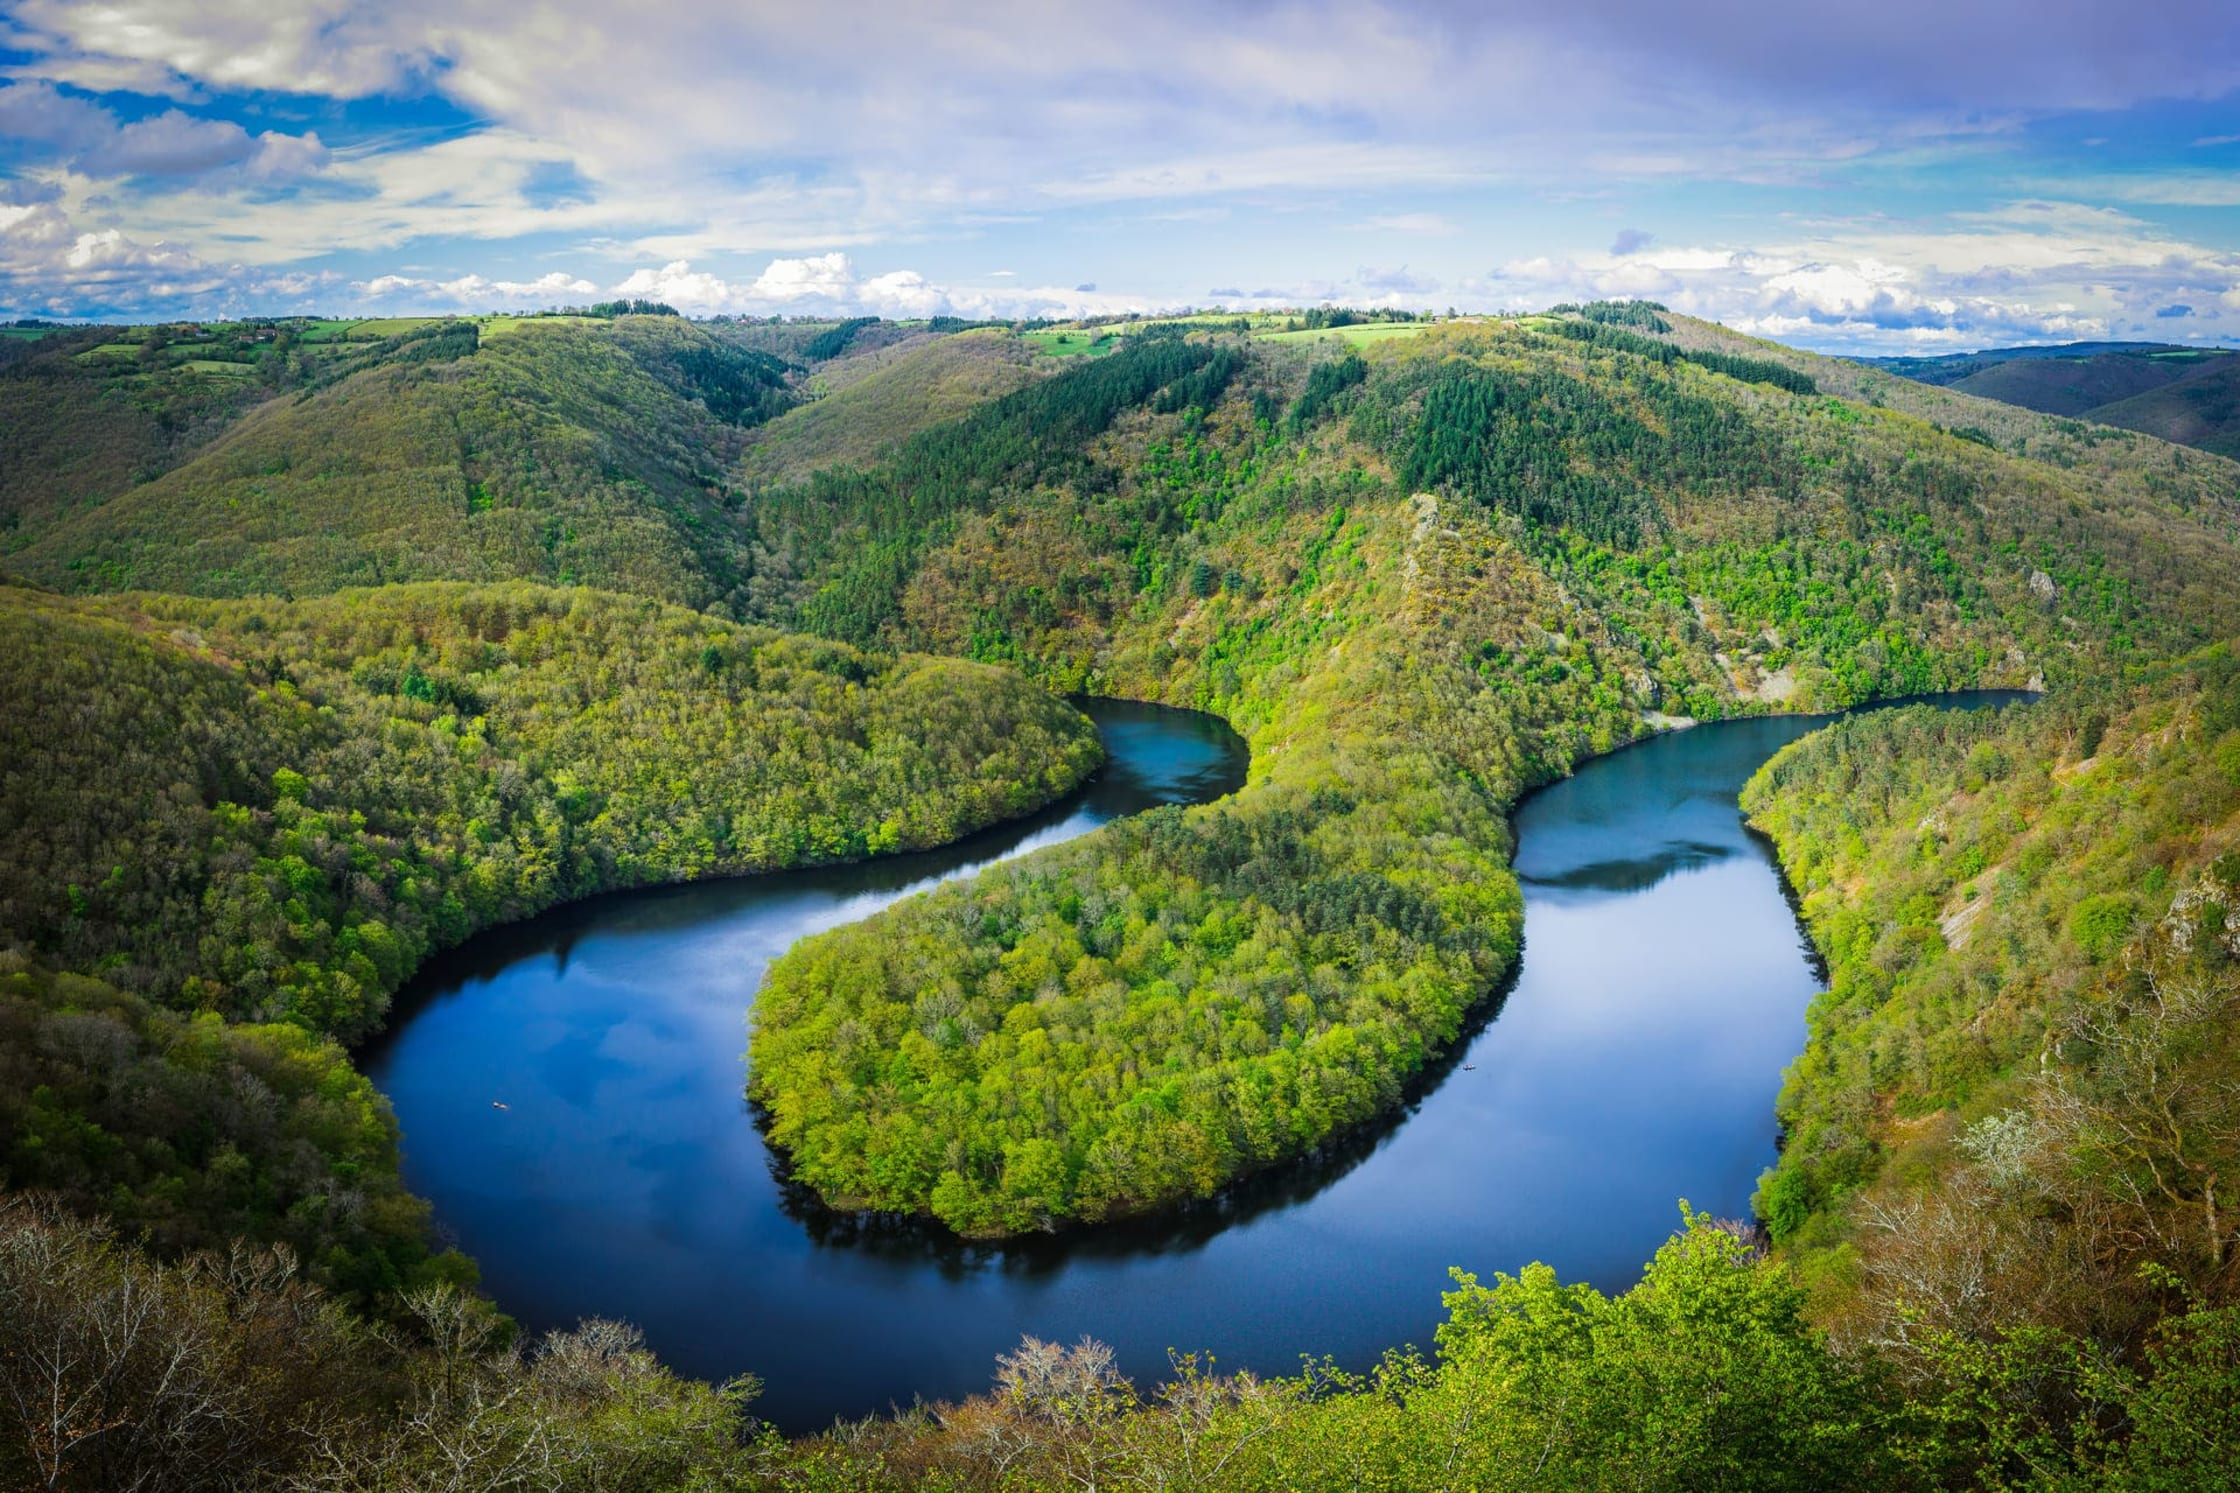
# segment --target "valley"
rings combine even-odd
[[[2215,1392],[2230,1232],[2199,1179],[2235,1144],[2214,1101],[2229,1004],[2230,640],[2240,631],[2240,471],[2231,461],[1768,344],[1639,301],[1560,305],[1543,314],[1057,325],[691,320],[639,305],[602,313],[174,333],[65,332],[10,348],[0,386],[22,429],[75,415],[79,440],[12,445],[1,619],[9,771],[0,785],[0,1147],[17,1256],[77,1262],[7,1279],[65,1320],[99,1278],[233,1319],[313,1317],[285,1374],[409,1487],[437,1422],[555,1445],[605,1416],[733,1486],[998,1486],[1015,1437],[1036,1477],[1085,1456],[1200,1486],[1419,1486],[1424,1459],[1462,1458],[1470,1486],[1529,1485],[1527,1447],[1561,1443],[1565,1468],[1765,1458],[1829,1486],[1964,1485],[2049,1445],[2083,1470],[2164,1453],[2144,1430],[2116,1442],[2079,1428],[2080,1406]],[[2169,1042],[2205,1111],[2173,1158],[2102,1140],[2140,1043]],[[1923,1339],[1904,1310],[1969,1258],[1964,1228],[1891,1227],[1962,1184],[2017,1265]],[[1727,1391],[1734,1418],[1632,1442],[1628,1428],[1706,1376],[1756,1378],[1774,1397]],[[302,1284],[181,1263],[229,1240],[281,1247]],[[613,1311],[684,1371],[762,1375],[772,1430],[742,1434],[746,1384],[667,1368],[634,1336],[570,1323]],[[1825,715],[1904,696],[2027,692],[2025,709]],[[2186,965],[2182,1021],[2153,1004],[2162,969]]]

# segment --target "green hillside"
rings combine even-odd
[[[2088,418],[2240,459],[2240,354],[2206,361],[2185,376],[2136,395],[2095,408]]]
[[[1144,338],[911,442],[881,470],[820,477],[758,505],[761,535],[800,567],[788,617],[837,635],[1009,661],[1059,685],[1191,704],[1223,714],[1253,741],[1253,780],[1227,803],[1135,821],[804,943],[774,968],[757,1008],[754,1089],[802,1178],[845,1205],[931,1212],[967,1232],[1011,1232],[1199,1196],[1387,1107],[1513,960],[1519,923],[1504,814],[1522,790],[1642,731],[1649,711],[1705,717],[1977,685],[2090,680],[2240,629],[2240,602],[2224,580],[2236,550],[2233,468],[2158,451],[2094,474],[2011,457],[1912,417],[1715,372],[1597,323],[1451,327],[1355,352]],[[1813,359],[1768,363],[1704,349],[1712,364],[1811,387]]]
[[[895,344],[821,368],[811,386],[821,394],[756,431],[744,465],[750,481],[759,485],[797,480],[826,465],[871,465],[902,441],[928,427],[959,418],[980,403],[1011,392],[1054,368],[1050,360],[1034,358],[1032,347],[1007,331],[992,329],[936,338],[929,336]]]
[[[672,317],[630,317],[611,321],[527,320],[484,342],[473,322],[428,323],[351,355],[347,362],[311,376],[299,393],[267,401],[177,467],[52,524],[6,562],[15,576],[80,592],[146,588],[215,595],[320,591],[401,581],[525,579],[610,586],[698,606],[724,600],[740,586],[744,568],[727,471],[742,446],[742,430],[788,403],[782,365]]]
[[[2240,806],[2240,665],[2224,646],[2124,687],[2089,689],[2029,709],[1979,715],[1905,711],[1857,719],[1792,745],[1756,775],[1743,802],[1779,848],[1832,977],[1781,1099],[1788,1145],[1761,1189],[1760,1208],[1814,1286],[1822,1318],[1857,1340],[1900,1344],[1928,1330],[1981,1339],[2045,1328],[2087,1344],[2130,1345],[2149,1338],[2173,1299],[2232,1300],[2235,1232],[2219,1187],[2240,1163],[2240,1111],[2232,1103],[2240,1008]]]
[[[36,340],[0,343],[0,557],[19,548],[56,521],[166,472],[272,391],[267,379],[205,372],[197,363],[255,373],[250,364],[181,359],[184,353],[221,351],[240,356],[238,340],[214,338],[175,348],[155,341],[151,329],[57,329]]]
[[[1867,362],[1905,378],[2053,415],[2119,427],[2230,456],[2240,452],[2240,352],[2225,349],[2142,343],[2088,343],[2062,347],[2024,347],[1939,357],[1874,359]]]
[[[179,1004],[356,1039],[378,1026],[390,993],[426,953],[473,931],[594,890],[822,862],[938,844],[1064,793],[1096,763],[1094,738],[1082,717],[1009,675],[960,662],[906,659],[729,624],[641,597],[513,586],[395,586],[302,602],[211,602],[151,594],[82,603],[0,590],[8,773],[0,806],[0,921],[34,957]]]

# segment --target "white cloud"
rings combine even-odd
[[[378,276],[353,287],[369,300],[409,299],[414,308],[479,311],[537,308],[563,302],[579,302],[598,294],[596,283],[555,270],[532,281],[491,280],[475,273],[444,281],[396,274]]]
[[[146,76],[167,76],[219,86],[359,97],[393,88],[431,62],[425,31],[415,39],[409,7],[365,7],[348,0],[131,0],[99,5],[79,5],[67,0],[16,0],[13,17],[21,28],[53,38],[64,58],[105,60],[112,67],[138,63]]]
[[[1446,215],[1433,212],[1414,212],[1373,216],[1354,226],[1357,231],[1380,232],[1439,237],[1450,237],[1460,232],[1459,226]]]
[[[1591,296],[1642,296],[1757,334],[1841,351],[1916,345],[1982,346],[2015,341],[2163,336],[2153,312],[2176,300],[2194,305],[2202,334],[2232,339],[2240,330],[2240,254],[2176,240],[2125,214],[2072,203],[2027,201],[1961,217],[1955,227],[1899,229],[1883,224],[1834,225],[1816,237],[1753,247],[1673,246],[1634,254],[1522,259],[1503,265],[1476,289],[1498,304],[1521,307]]]
[[[613,287],[613,294],[663,300],[689,313],[787,313],[872,314],[901,319],[951,314],[973,317],[1061,317],[1162,309],[1146,298],[1059,287],[960,288],[936,283],[914,270],[900,269],[860,278],[848,254],[837,252],[771,260],[751,282],[732,282],[680,260],[635,271]]]
[[[862,285],[860,300],[879,314],[899,319],[931,316],[951,311],[951,302],[946,292],[928,282],[917,271],[892,271],[875,277]]]
[[[79,226],[267,277],[343,253],[359,276],[397,262],[440,263],[425,285],[463,284],[482,244],[540,236],[535,253],[564,241],[597,278],[697,311],[871,306],[1106,308],[1217,280],[1357,300],[1464,291],[1460,218],[1515,242],[1535,224],[1516,204],[1612,193],[1612,216],[1562,237],[1598,243],[1647,204],[1620,199],[1703,181],[1876,192],[1895,170],[1999,159],[2044,112],[2218,97],[2240,85],[2240,30],[2222,22],[2230,0],[2137,0],[2133,24],[2112,28],[2086,4],[2044,6],[2019,28],[2001,8],[1893,0],[1867,11],[1772,0],[1710,0],[1695,9],[1628,0],[1462,6],[1447,0],[1271,0],[1235,8],[1166,0],[928,0],[908,7],[638,0],[625,15],[590,0],[1,0],[13,88],[0,88],[0,145],[22,148]],[[2050,228],[1961,225],[1959,231],[1734,229],[1738,242],[1781,239],[1781,251],[1641,243],[1548,268],[1547,283],[1702,296],[1764,322],[1911,327],[2022,307],[2124,324],[2131,302],[2088,276],[2133,273],[2131,249],[2077,260]],[[1232,222],[1223,263],[1150,265],[1151,291],[1133,298],[1057,287],[969,291],[897,270],[863,278],[850,263],[1043,217],[1077,230],[1094,214],[1142,256],[1143,223]],[[251,131],[210,113],[213,101],[249,89],[311,99],[442,98],[473,125],[372,139]],[[1408,235],[1409,268],[1323,282],[1361,254],[1317,261],[1311,236],[1268,226],[1313,216],[1314,230]],[[2231,206],[2231,183],[2213,173],[2172,171],[2093,186],[2103,201]],[[126,89],[179,106],[131,123],[69,89]],[[1511,273],[1484,292],[1498,304],[1541,282]],[[2214,305],[2227,284],[2205,270],[2188,294]],[[1100,259],[1080,283],[1117,284],[1129,271]],[[2024,254],[1965,267],[1951,253]],[[2097,254],[2098,229],[2067,236]],[[1904,272],[1876,282],[1869,260]]]
[[[677,260],[657,269],[640,269],[614,287],[615,294],[625,297],[652,299],[669,303],[689,312],[714,312],[731,310],[741,297],[735,288],[713,274],[691,272],[689,261]]]
[[[295,136],[267,130],[257,136],[257,151],[245,164],[254,176],[270,180],[307,175],[325,169],[332,156],[315,131]]]
[[[158,308],[225,290],[233,276],[227,269],[206,263],[189,250],[172,242],[138,242],[115,229],[81,230],[60,205],[52,201],[0,206],[0,304],[57,314],[82,314],[120,308]]]
[[[774,258],[753,284],[751,296],[765,300],[788,301],[811,299],[837,300],[847,295],[854,286],[854,272],[846,254],[836,252],[823,255],[792,259]]]
[[[324,167],[328,154],[315,133],[293,136],[269,131],[255,138],[235,122],[194,117],[176,108],[124,124],[109,110],[87,99],[62,92],[46,81],[33,81],[0,86],[0,133],[34,154],[92,179],[195,176],[243,165],[259,176],[301,175]]]

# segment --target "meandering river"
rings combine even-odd
[[[1159,803],[1208,801],[1242,784],[1244,744],[1208,716],[1092,701],[1111,762],[1076,798],[942,851],[860,865],[606,896],[481,936],[427,968],[401,1000],[394,1033],[366,1061],[403,1123],[407,1182],[434,1202],[439,1226],[479,1261],[495,1300],[534,1330],[600,1314],[635,1322],[672,1366],[711,1378],[752,1371],[767,1383],[758,1411],[788,1430],[987,1387],[995,1357],[1024,1335],[1111,1342],[1129,1373],[1155,1379],[1170,1349],[1216,1351],[1223,1369],[1293,1370],[1304,1353],[1364,1366],[1389,1345],[1429,1345],[1450,1265],[1489,1275],[1540,1258],[1608,1290],[1623,1289],[1677,1222],[1676,1201],[1739,1217],[1775,1148],[1774,1100],[1816,986],[1815,964],[1767,848],[1741,823],[1735,795],[1765,757],[1826,718],[1761,718],[1669,734],[1597,760],[1523,802],[1515,817],[1528,943],[1512,988],[1425,1083],[1409,1110],[1334,1150],[1181,1214],[1001,1248],[966,1245],[913,1226],[868,1229],[782,1187],[742,1099],[746,1009],[768,962],[800,936],[868,915],[897,898]],[[1973,706],[2019,697],[1986,691],[1945,701]]]

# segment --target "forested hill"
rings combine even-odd
[[[2008,1343],[2008,1372],[2046,1376],[2044,1387],[2015,1401],[2029,1415],[2078,1400],[2077,1367],[2097,1354],[2132,1361],[2177,1301],[2232,1304],[2240,1281],[2240,1246],[2227,1181],[2240,1169],[2240,1072],[2240,658],[2221,646],[2125,685],[2085,688],[2025,710],[1978,714],[1901,711],[1862,717],[1793,744],[1758,773],[1744,797],[1755,822],[1775,839],[1830,968],[1831,989],[1813,1006],[1810,1045],[1790,1071],[1780,1106],[1789,1144],[1761,1191],[1760,1209],[1816,1294],[1819,1315],[1853,1345],[1892,1355],[1912,1373],[1940,1341]]]
[[[2133,437],[2107,443],[2035,414],[1999,425],[1973,401],[1628,304],[1505,320],[1381,323],[1289,332],[1210,318],[1078,334],[697,325],[666,315],[427,322],[285,358],[293,386],[174,444],[168,470],[95,501],[26,506],[10,568],[63,589],[297,594],[424,577],[594,583],[854,644],[1009,663],[1044,685],[1196,704],[1255,734],[1254,785],[1231,804],[1143,821],[933,900],[974,902],[979,915],[897,938],[923,907],[843,931],[780,967],[764,1000],[756,1086],[803,1176],[838,1198],[929,1212],[979,1232],[1128,1210],[1207,1190],[1386,1108],[1512,962],[1518,931],[1503,816],[1521,791],[1670,717],[1832,706],[1931,689],[2103,678],[2240,631],[2233,464]],[[58,380],[109,378],[151,400],[190,371],[151,335],[132,353],[68,347]],[[1038,1006],[1065,1064],[1039,1063],[1011,1017],[1052,987],[1074,1002]],[[914,994],[930,982],[955,991],[958,1010],[929,1026]],[[291,1000],[358,1002],[322,973]],[[120,908],[41,933],[91,935]]]
[[[1870,362],[1906,378],[2071,419],[2131,429],[2229,456],[2240,455],[2240,350],[2147,343],[2087,343],[2056,347],[2014,347],[1938,357],[1875,359]]]
[[[956,332],[884,323],[692,323],[672,315],[631,314],[61,330],[0,348],[0,571],[45,587],[81,592],[142,588],[210,595],[300,594],[403,581],[524,579],[615,588],[744,617],[758,565],[748,487],[836,460],[870,460],[901,438],[1032,380],[1058,362],[1005,328]]]
[[[1253,780],[1234,800],[1120,827],[802,944],[773,970],[758,1007],[753,1084],[800,1176],[843,1203],[930,1212],[969,1232],[1009,1232],[1197,1196],[1391,1105],[1513,960],[1519,926],[1503,816],[1521,790],[1640,732],[1653,711],[1699,718],[1976,685],[2070,682],[2119,672],[2240,629],[2240,600],[2227,583],[2239,513],[2231,464],[2150,444],[2059,464],[1822,388],[1823,361],[1710,339],[1627,307],[1607,313],[1266,342],[1136,334],[1116,352],[915,438],[879,468],[831,472],[760,498],[755,515],[784,617],[833,634],[1012,662],[1057,685],[1158,698],[1220,711],[1253,738]]]
[[[727,597],[744,570],[729,520],[728,466],[741,448],[741,426],[786,405],[782,365],[672,317],[634,317],[612,322],[431,323],[312,377],[301,391],[269,400],[169,471],[52,516],[7,563],[15,575],[77,591],[146,588],[207,594],[310,593],[398,581],[524,579],[609,586],[699,606]],[[33,377],[22,368],[0,378],[0,390]]]
[[[397,987],[426,955],[482,928],[601,890],[842,860],[941,844],[1064,794],[1101,760],[1087,720],[1015,675],[959,661],[901,657],[724,622],[645,598],[514,584],[396,586],[293,603],[152,596],[73,601],[0,587],[0,1170],[9,1185],[50,1190],[174,1251],[235,1238],[292,1243],[315,1277],[376,1305],[412,1281],[462,1275],[429,1254],[424,1211],[398,1184],[395,1121],[340,1048],[376,1030]]]

